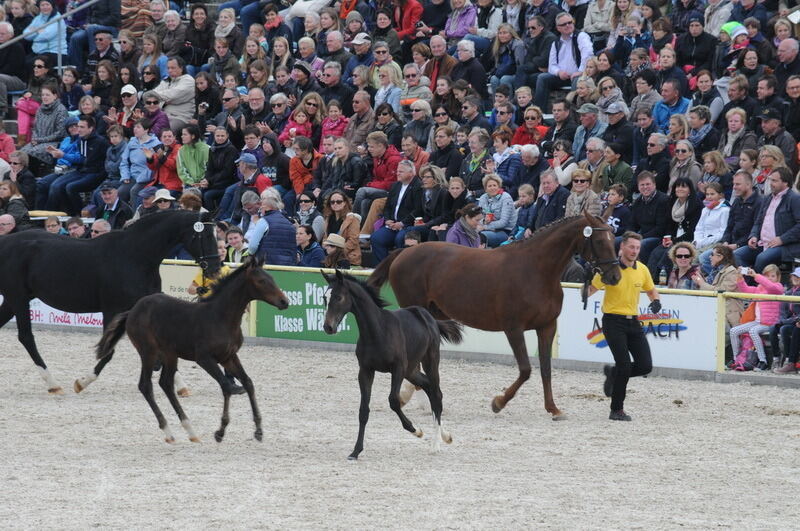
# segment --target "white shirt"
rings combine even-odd
[[[577,72],[583,72],[589,57],[594,55],[593,48],[590,37],[584,32],[578,32],[577,42],[581,57],[580,65],[576,65],[573,54],[572,41],[573,33],[567,37],[560,36],[561,46],[558,54],[556,54],[556,41],[551,46],[549,61],[548,72],[553,75],[557,75],[562,71],[571,75]]]
[[[397,221],[398,211],[405,193],[410,183],[408,184],[403,184],[399,193],[394,212],[394,220]]]

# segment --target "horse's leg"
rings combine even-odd
[[[552,416],[553,420],[563,420],[567,418],[556,406],[554,402],[551,384],[551,359],[552,345],[556,329],[556,320],[553,320],[551,324],[541,329],[537,329],[540,370],[544,394],[545,408]]]
[[[363,450],[363,445],[365,429],[370,413],[369,405],[374,377],[374,370],[360,367],[358,377],[361,398],[359,412],[359,428],[357,440],[354,448],[352,452],[348,457],[349,461],[358,459],[359,455]]]
[[[106,365],[113,359],[114,349],[111,349],[108,355],[99,360],[92,372],[75,380],[73,388],[76,393],[79,393],[85,389],[96,380]],[[118,312],[103,312],[103,333],[106,329]]]
[[[390,407],[398,416],[404,429],[412,433],[418,437],[422,437],[423,433],[421,429],[415,428],[412,423],[403,412],[399,397],[399,393],[404,377],[404,367],[398,364],[392,368],[391,375],[391,387],[389,395],[389,403]]]
[[[176,370],[174,377],[175,388],[177,391],[177,395],[184,398],[192,395],[189,389],[180,372]]]
[[[174,378],[177,373],[177,360],[164,364],[159,379],[159,385],[167,397],[179,418],[181,424],[189,436],[190,442],[200,442],[200,440],[194,431],[188,418],[181,406],[175,393],[175,389]]]
[[[226,428],[229,423],[229,404],[231,393],[231,384],[220,369],[216,360],[206,357],[198,356],[196,361],[203,369],[217,381],[221,388],[224,400],[223,407],[223,411],[220,428],[214,434],[216,442],[221,442],[224,437]]]
[[[145,359],[145,356],[142,356],[142,365],[138,387],[141,392],[150,406],[156,417],[160,428],[165,434],[165,441],[168,443],[174,443],[175,439],[170,429],[164,416],[160,410],[154,398],[152,382],[152,361]]]
[[[505,331],[506,335],[515,357],[519,371],[519,376],[512,385],[507,388],[503,395],[499,395],[494,398],[491,405],[493,412],[499,413],[514,396],[523,383],[529,379],[531,372],[531,367],[524,337],[524,331],[519,329]]]
[[[430,382],[431,392],[428,394],[431,401],[431,408],[434,416],[434,420],[437,425],[437,437],[434,438],[436,442],[434,449],[438,451],[439,447],[438,442],[439,438],[447,444],[452,444],[452,437],[450,433],[443,428],[443,423],[441,418],[443,406],[442,394],[440,384],[439,365],[440,355],[438,343],[434,344],[428,357],[423,361],[423,365],[427,378]]]
[[[30,311],[29,302],[13,308],[4,301],[2,307],[7,308],[0,313],[0,321],[8,322],[12,318],[8,314],[9,311],[16,316],[16,321],[18,332],[18,339],[25,348],[39,371],[41,376],[46,383],[48,389],[48,393],[60,395],[64,393],[62,387],[58,385],[50,373],[37,348],[33,334],[30,318]]]
[[[231,359],[226,365],[226,369],[236,378],[240,381],[248,395],[250,402],[253,415],[253,419],[256,427],[254,434],[255,440],[262,441],[263,436],[262,425],[262,419],[255,397],[254,386],[251,379],[244,370],[238,355],[234,354]]]

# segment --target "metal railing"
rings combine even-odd
[[[0,49],[1,50],[12,44],[20,41],[30,35],[37,33],[42,29],[57,23],[74,14],[90,7],[99,2],[101,0],[89,0],[89,1],[63,14],[59,14],[44,24],[33,29],[26,31],[22,34],[15,37],[1,44]],[[64,53],[57,53],[57,68],[60,73],[63,66],[63,56],[69,51],[65,49]],[[64,34],[65,28],[59,24],[58,31],[58,38],[59,46],[62,41],[62,37],[66,39]]]

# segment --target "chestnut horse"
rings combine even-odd
[[[601,274],[604,284],[615,285],[620,281],[621,273],[615,251],[613,233],[603,219],[585,214],[559,220],[539,229],[528,239],[488,251],[448,243],[432,242],[393,252],[375,269],[368,282],[380,288],[388,279],[401,307],[416,305],[426,308],[438,319],[453,319],[473,328],[490,331],[503,331],[511,345],[519,370],[519,375],[515,382],[491,401],[492,409],[496,413],[503,409],[530,376],[531,366],[524,338],[525,330],[536,329],[545,408],[557,420],[564,417],[553,401],[551,385],[551,350],[563,299],[560,277],[570,259],[578,252],[593,271]]]

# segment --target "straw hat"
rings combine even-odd
[[[333,233],[328,235],[328,237],[324,240],[323,245],[329,245],[340,248],[345,249],[345,238],[337,234]]]

